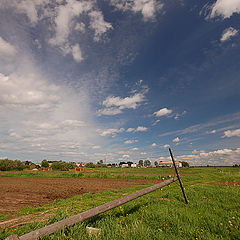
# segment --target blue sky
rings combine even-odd
[[[95,162],[106,158],[107,162],[132,161],[136,162],[141,159],[160,160],[167,160],[169,155],[167,147],[171,146],[178,160],[187,161],[192,165],[231,165],[240,163],[240,80],[240,0],[234,0],[167,0],[122,0],[83,1],[71,0],[14,0],[10,1],[0,0],[0,9],[0,158],[28,160],[38,162],[45,158],[49,160],[82,161],[90,161]]]

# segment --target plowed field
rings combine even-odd
[[[101,192],[111,190],[131,187],[132,186],[143,185],[149,182],[154,183],[159,182],[159,180],[131,179],[86,179],[64,178],[35,178],[13,177],[0,177],[0,189],[1,193],[0,202],[0,213],[13,213],[19,210],[23,206],[40,206],[50,202],[56,199],[63,198],[67,198],[85,193],[92,192],[90,193]]]

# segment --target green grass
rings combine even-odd
[[[168,186],[132,201],[112,210],[83,222],[56,232],[52,235],[43,237],[42,239],[96,239],[94,236],[89,237],[86,231],[86,226],[101,228],[101,234],[97,239],[107,239],[115,240],[122,239],[175,239],[207,239],[213,240],[224,239],[240,239],[240,186],[225,186],[219,185],[219,182],[232,181],[240,181],[240,168],[216,167],[200,168],[182,169],[180,173],[191,174],[182,178],[190,204],[186,206],[180,188],[177,182]],[[11,229],[3,230],[0,234],[0,240],[14,233],[20,235],[50,224],[70,216],[126,195],[143,188],[143,186],[132,188],[93,194],[90,193],[68,199],[61,199],[50,204],[38,208],[26,207],[19,211],[19,215],[41,212],[47,210],[56,209],[55,214],[49,221],[42,223],[34,223],[28,224]],[[151,171],[161,173],[164,169],[151,169]],[[127,170],[134,174],[138,169],[131,170],[133,171]],[[101,169],[102,174],[110,175]],[[172,169],[165,169],[170,173],[172,173]]]

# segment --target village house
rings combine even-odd
[[[159,167],[171,167],[172,168],[173,167],[173,163],[169,161],[170,162],[164,162],[160,161],[159,163]],[[175,162],[177,168],[178,167],[182,167],[182,163],[180,162]]]

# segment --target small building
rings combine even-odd
[[[87,163],[85,162],[78,162],[80,163],[76,163],[77,167],[85,167]]]
[[[137,164],[136,163],[132,163],[131,166],[131,168],[136,168],[137,166]]]
[[[159,167],[168,167],[172,168],[173,166],[173,162],[169,161],[170,162],[164,162],[160,161],[159,163]],[[182,167],[182,163],[180,162],[175,162],[177,168],[178,166],[179,168]]]
[[[121,164],[121,167],[124,168],[128,168],[130,166],[127,164]]]
[[[34,168],[39,169],[41,168],[41,165],[39,164],[35,164],[33,163],[29,165],[30,170],[31,169],[36,169]]]

